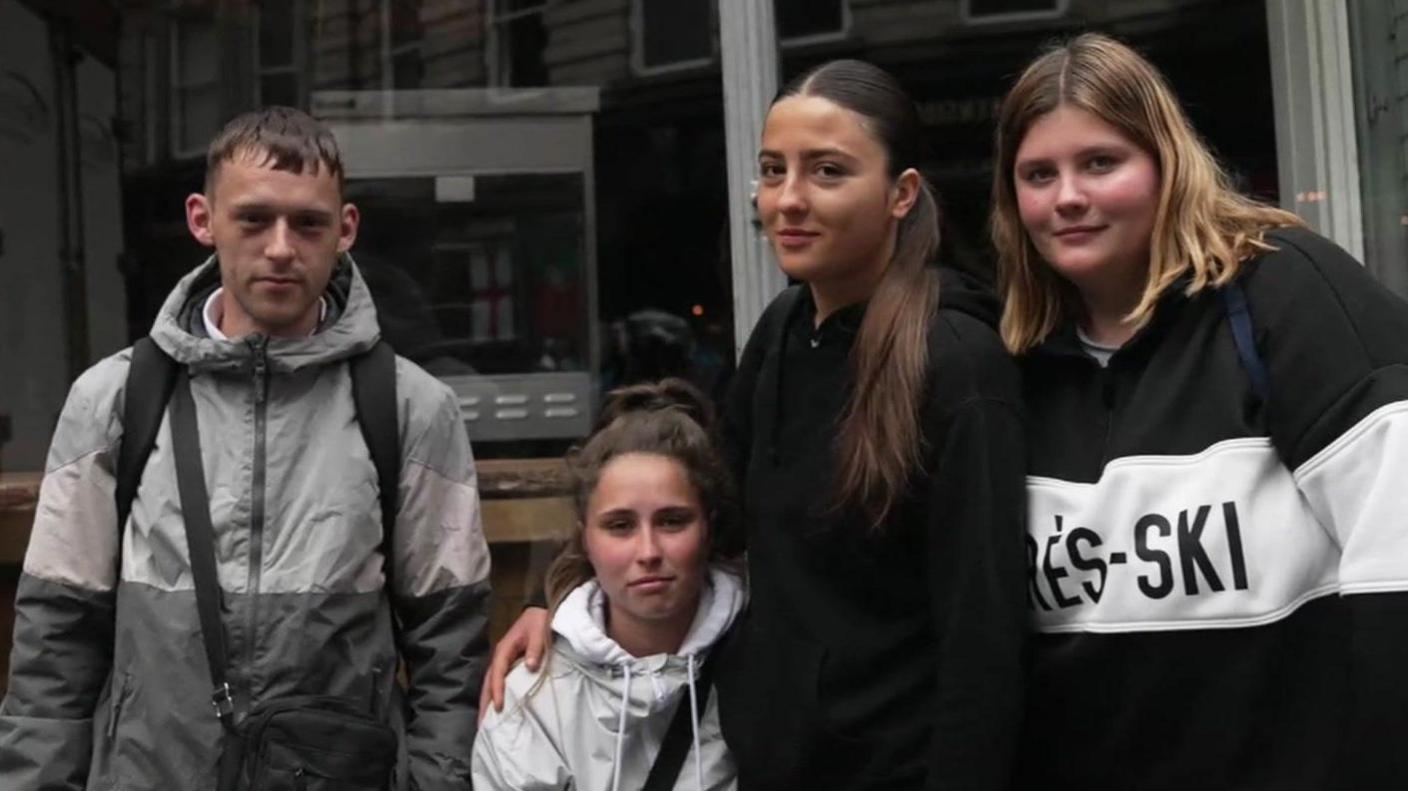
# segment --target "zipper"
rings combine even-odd
[[[117,728],[124,705],[128,696],[131,676],[127,673],[122,673],[121,683],[112,699],[106,733],[109,740],[115,738]]]
[[[252,353],[252,380],[254,407],[254,439],[251,490],[250,531],[250,546],[247,589],[249,599],[246,638],[249,656],[249,675],[253,677],[256,644],[256,627],[258,620],[258,593],[261,582],[265,510],[267,397],[268,393],[267,340],[261,334],[253,334],[248,340]],[[253,695],[253,683],[249,691]]]

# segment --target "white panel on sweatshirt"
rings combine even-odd
[[[1129,456],[1109,462],[1097,483],[1074,483],[1049,478],[1029,477],[1028,596],[1039,632],[1137,632],[1257,626],[1284,618],[1308,600],[1338,593],[1339,548],[1316,518],[1267,437],[1224,440],[1193,456]]]
[[[1341,589],[1345,594],[1408,591],[1408,402],[1397,402],[1378,408],[1297,469],[1294,477],[1311,508],[1325,525],[1329,526],[1343,550],[1340,572]]]

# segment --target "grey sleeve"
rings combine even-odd
[[[408,677],[406,741],[410,787],[419,791],[471,788],[471,752],[475,737],[479,690],[488,656],[489,554],[482,527],[473,460],[456,399],[448,389],[431,379],[426,386],[437,396],[418,417],[413,403],[408,417],[395,544],[395,586],[392,599],[400,625],[400,649]]]
[[[119,386],[125,377],[125,359],[109,358],[84,374],[72,387],[53,439],[16,599],[16,618],[7,696],[0,705],[0,787],[10,791],[53,791],[85,788],[91,755],[94,710],[111,668],[119,538],[113,497],[115,444],[120,434]]]

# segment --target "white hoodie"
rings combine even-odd
[[[710,649],[740,614],[746,597],[738,576],[714,566],[702,592],[696,618],[678,653],[634,658],[605,633],[604,596],[593,579],[568,594],[552,620],[555,637],[542,686],[529,694],[541,676],[520,664],[507,676],[504,712],[489,711],[482,724],[473,751],[473,780],[476,791],[493,789],[599,791],[635,791],[643,786],[678,704],[688,707],[696,700],[693,681]],[[736,789],[736,769],[720,734],[715,694],[710,695],[675,788],[679,791],[722,791]]]

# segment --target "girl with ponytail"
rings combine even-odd
[[[1024,634],[1023,441],[1018,374],[997,333],[998,303],[984,288],[953,270],[937,265],[940,210],[918,170],[922,132],[915,106],[893,77],[869,63],[844,59],[818,66],[782,89],[769,111],[759,151],[757,206],[781,268],[795,282],[768,307],[747,342],[725,411],[726,446],[741,487],[751,608],[720,656],[718,675],[721,723],[744,789],[1006,789],[1021,715]],[[512,632],[494,658],[498,668],[524,639]]]

